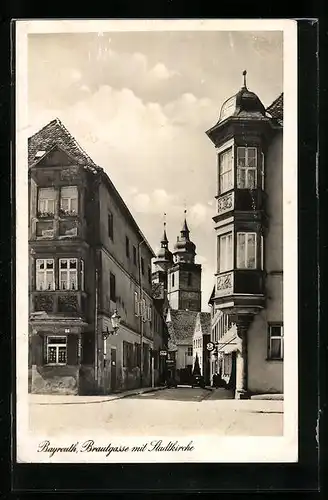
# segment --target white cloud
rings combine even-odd
[[[176,73],[175,71],[171,71],[162,63],[158,63],[149,71],[148,75],[149,77],[161,80],[167,80],[175,75]]]

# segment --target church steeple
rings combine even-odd
[[[186,212],[186,208],[184,212],[184,217],[180,233],[174,246],[173,255],[173,264],[168,270],[168,300],[171,308],[174,309],[196,311],[201,311],[201,265],[195,263],[196,247],[190,238],[190,230],[188,226]]]
[[[182,228],[175,244],[173,253],[175,262],[185,262],[194,263],[196,253],[195,249],[196,249],[195,245],[190,239],[190,231],[187,224],[186,215],[187,211],[185,208],[184,214],[185,214]]]
[[[157,256],[154,261],[154,264],[158,269],[163,270],[167,270],[170,265],[172,264],[173,258],[172,254],[169,249],[168,247],[169,241],[167,237],[166,228],[166,214],[164,214],[163,231],[163,235],[160,244],[161,244]]]

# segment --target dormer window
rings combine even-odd
[[[219,193],[223,193],[233,188],[233,163],[232,148],[230,148],[220,154],[219,155]]]
[[[237,189],[255,189],[257,185],[257,148],[253,147],[237,147]]]
[[[61,198],[60,202],[61,212],[65,214],[76,214],[78,211],[78,191],[76,186],[68,186],[66,187],[62,187],[61,190]]]

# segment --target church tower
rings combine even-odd
[[[194,243],[190,239],[190,233],[185,216],[182,228],[175,244],[173,254],[173,264],[168,270],[168,300],[171,308],[181,310],[201,311],[201,265],[195,263],[196,248]]]
[[[173,262],[173,256],[168,247],[168,243],[169,243],[166,232],[166,222],[164,222],[164,229],[160,248],[157,257],[153,260],[154,267],[154,271],[152,274],[152,285],[161,284],[165,290],[167,290],[167,277],[168,269],[172,266]]]

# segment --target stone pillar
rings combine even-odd
[[[237,330],[237,342],[239,343],[236,355],[236,384],[235,399],[247,399],[249,396],[247,388],[247,372],[248,368],[247,357],[247,332],[250,325],[252,321],[253,317],[249,315],[241,315],[233,319],[235,319]]]

